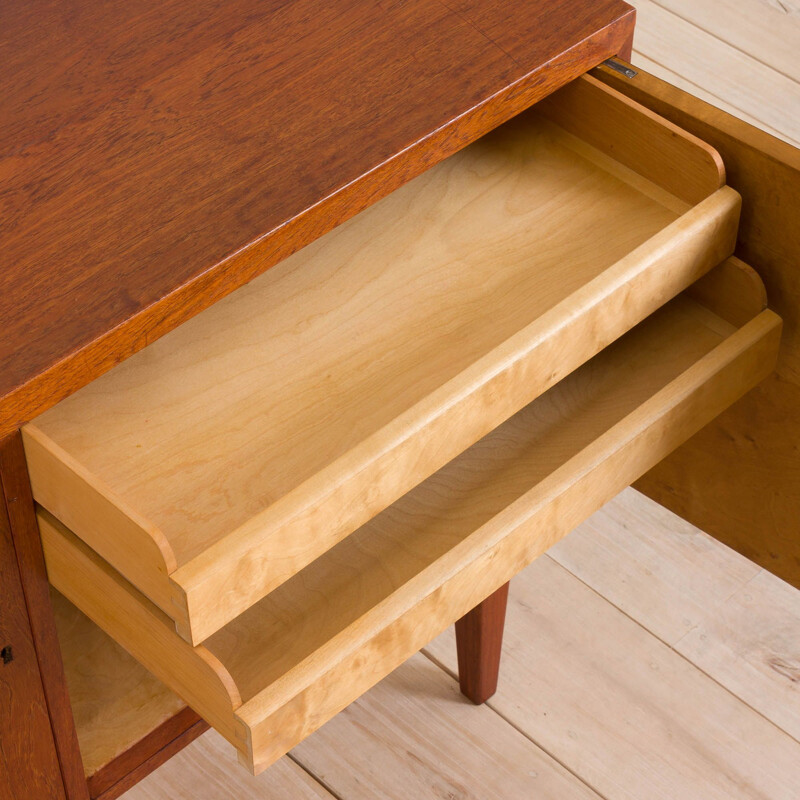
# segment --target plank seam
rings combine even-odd
[[[545,553],[543,557],[549,558],[552,563],[559,567],[573,577],[599,598],[610,605],[632,622],[667,648],[701,674],[717,685],[738,702],[764,720],[771,726],[794,742],[800,744],[798,739],[765,714],[738,695],[699,665],[695,663],[683,653],[676,649],[677,645],[688,635],[689,631],[678,639],[674,645],[666,641],[608,598],[569,569]],[[731,594],[729,599],[743,589],[761,573],[766,571],[762,569]]]
[[[301,770],[326,791],[336,800],[347,800],[344,796],[335,791],[332,786],[327,783],[321,776],[317,776],[310,768],[307,768],[291,751],[285,755],[290,760]]]
[[[727,99],[723,98],[679,72],[673,67],[664,64],[643,50],[634,50],[634,58],[637,54],[646,58],[651,62],[664,70],[677,76],[696,89],[703,91],[719,103],[723,104],[739,114],[747,116],[757,121],[759,126],[763,126],[761,130],[782,140],[795,147],[800,147],[800,143],[784,131],[780,131],[767,123],[760,117],[754,115]],[[714,106],[722,111],[726,110],[718,106]]]
[[[556,764],[563,768],[565,772],[596,795],[601,800],[611,800],[608,796],[602,793],[577,773],[547,748],[533,738],[529,733],[522,729],[495,707],[491,698],[483,704],[507,724],[540,750]],[[421,649],[421,654],[447,674],[457,682],[459,678],[457,673],[450,669],[425,649]],[[500,668],[502,676],[502,657]]]
[[[685,17],[671,8],[664,5],[657,0],[650,0],[651,3],[662,10],[716,40],[725,46],[737,52],[748,60],[751,60],[800,86],[800,83],[793,76],[786,73],[772,65],[762,60],[756,56],[744,50],[737,45],[722,38],[718,35],[692,20]]]

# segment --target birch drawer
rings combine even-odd
[[[93,550],[43,508],[38,512],[49,576],[54,586],[237,747],[242,761],[257,772],[266,767],[419,649],[772,371],[779,342],[780,318],[763,308],[763,290],[753,272],[731,260],[710,274],[692,293],[680,295],[557,384],[196,647],[176,634],[172,620]]]
[[[296,254],[42,415],[22,430],[35,498],[176,624],[179,634],[194,645],[209,638],[625,332],[733,252],[740,197],[725,185],[720,159],[711,148],[587,75]]]

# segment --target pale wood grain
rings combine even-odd
[[[52,599],[64,667],[85,773],[92,775],[183,708],[185,703],[152,675],[72,604],[53,589]]]
[[[51,460],[31,459],[34,495],[175,620],[183,637],[197,644],[591,356],[729,254],[733,249],[740,199],[724,187],[681,216],[594,161],[572,149],[572,137],[534,113],[527,114],[439,166],[161,340],[39,418],[26,434]],[[663,141],[672,173],[692,175],[693,199],[721,183],[719,164],[707,147],[642,111],[647,120],[648,148]],[[590,140],[612,156],[618,146],[615,106],[626,119],[636,107],[588,77],[583,92],[603,96],[604,112]],[[85,477],[85,491],[60,492],[49,472],[63,471],[59,449],[72,459],[71,477]],[[119,541],[108,530],[129,530],[131,520],[141,520],[142,564],[126,538]],[[150,567],[143,555],[161,549],[166,563],[145,582],[136,578]],[[118,521],[97,512],[98,492],[104,509],[114,510],[113,497],[122,498]]]
[[[642,54],[700,86],[712,87],[713,94],[730,104],[734,109],[742,110],[786,136],[794,143],[800,140],[800,83],[779,73],[743,52],[735,50],[725,43],[650,0],[636,0],[633,4],[637,10],[636,48]],[[679,55],[676,54],[676,42],[680,42]]]
[[[800,741],[800,592],[770,573],[762,570],[749,582],[710,613],[675,645],[676,650],[795,739]]]
[[[496,798],[535,798],[539,800],[599,800],[599,796],[486,706],[476,707],[465,699],[449,676],[423,655],[417,654],[292,751],[292,756],[340,797],[350,800],[407,800],[411,798],[457,798],[461,800],[488,800]]]
[[[41,525],[51,581],[235,744],[250,769],[264,769],[498,587],[731,402],[772,368],[777,350],[779,319],[766,310],[738,330],[687,298],[676,299],[308,567],[192,651],[157,608],[106,565],[91,550],[42,511]]]
[[[488,704],[608,800],[796,800],[800,776],[800,745],[545,555],[512,583],[499,691]],[[453,634],[449,631],[429,646],[428,651],[451,670],[455,665]]]
[[[706,33],[730,46],[731,54],[740,51],[796,82],[800,82],[800,5],[794,0],[689,0],[656,0],[657,5],[664,7],[683,19],[694,24]],[[639,4],[634,0],[633,5]]]
[[[590,518],[548,552],[550,557],[667,644],[673,644],[702,621],[759,572],[760,568],[661,506],[632,489],[628,489]]]
[[[212,800],[335,800],[334,796],[289,758],[283,758],[260,776],[256,777],[249,775],[237,767],[234,750],[215,731],[210,731],[171,758],[168,762],[123,795],[123,800]]]
[[[695,82],[677,73],[674,69],[681,69],[681,63],[675,55],[667,62],[672,68],[654,60],[645,53],[635,48],[632,59],[636,69],[643,70],[704,101],[735,116],[740,119],[770,134],[797,146],[796,142],[790,136],[766,124],[759,118],[748,113],[744,109],[737,108],[707,88],[715,85],[711,75],[692,74],[695,80],[702,81],[702,85]]]

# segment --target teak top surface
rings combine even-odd
[[[0,437],[300,247],[624,46],[633,31],[633,10],[620,0],[527,0],[523,2],[409,0],[377,3],[296,1],[292,2],[150,0],[134,3],[35,0],[3,4],[0,14],[0,59],[6,76],[0,94]]]

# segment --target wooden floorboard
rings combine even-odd
[[[238,764],[234,749],[215,731],[211,730],[123,795],[124,800],[335,800],[334,796],[289,758],[284,758],[255,779]]]
[[[796,0],[655,0],[656,4],[670,11],[700,29],[703,33],[723,42],[731,48],[749,56],[758,62],[796,81],[800,81],[800,2]]]
[[[755,800],[796,800],[800,779],[800,744],[551,559],[546,555],[532,564],[518,581],[512,580],[499,689],[488,705],[608,800]],[[455,670],[452,631],[448,631],[425,650],[451,670]]]
[[[677,87],[696,96],[714,106],[723,110],[776,137],[787,141],[791,144],[796,144],[791,138],[782,132],[765,124],[756,117],[737,108],[696,83],[692,80],[688,79],[637,51],[634,55],[634,62],[637,67],[668,82]],[[703,80],[702,76],[693,76],[698,80]]]
[[[637,11],[637,26],[634,41],[634,63],[638,54],[705,89],[728,105],[733,113],[743,112],[795,144],[800,143],[800,84],[718,38],[709,34],[672,12],[649,0],[631,0]],[[783,32],[776,29],[773,33],[774,41],[783,41]],[[686,9],[694,0],[684,0]]]
[[[773,575],[642,495],[630,488],[549,551],[548,555],[614,605],[783,730],[800,742],[800,591]]]
[[[536,798],[540,800],[600,800],[597,795],[487,706],[475,706],[460,694],[457,683],[432,661],[418,654],[294,750],[291,755],[341,797],[356,800],[407,800],[411,798],[457,798],[461,800],[485,800],[489,798]]]
[[[707,616],[705,620],[676,643],[675,649],[800,742],[800,592],[763,569],[758,575]]]
[[[634,491],[629,489],[512,582],[500,691],[488,706],[474,707],[459,696],[454,679],[455,653],[452,629],[411,660],[261,776],[251,779],[236,763],[232,749],[213,732],[204,736],[125,795],[126,800],[366,798],[579,798],[700,800],[797,800],[800,779],[800,593]],[[796,145],[800,137],[800,0],[631,0],[639,11],[634,63]]]
[[[628,489],[549,551],[548,555],[664,642],[671,645],[700,624],[722,603],[759,573],[761,568],[636,491]]]

